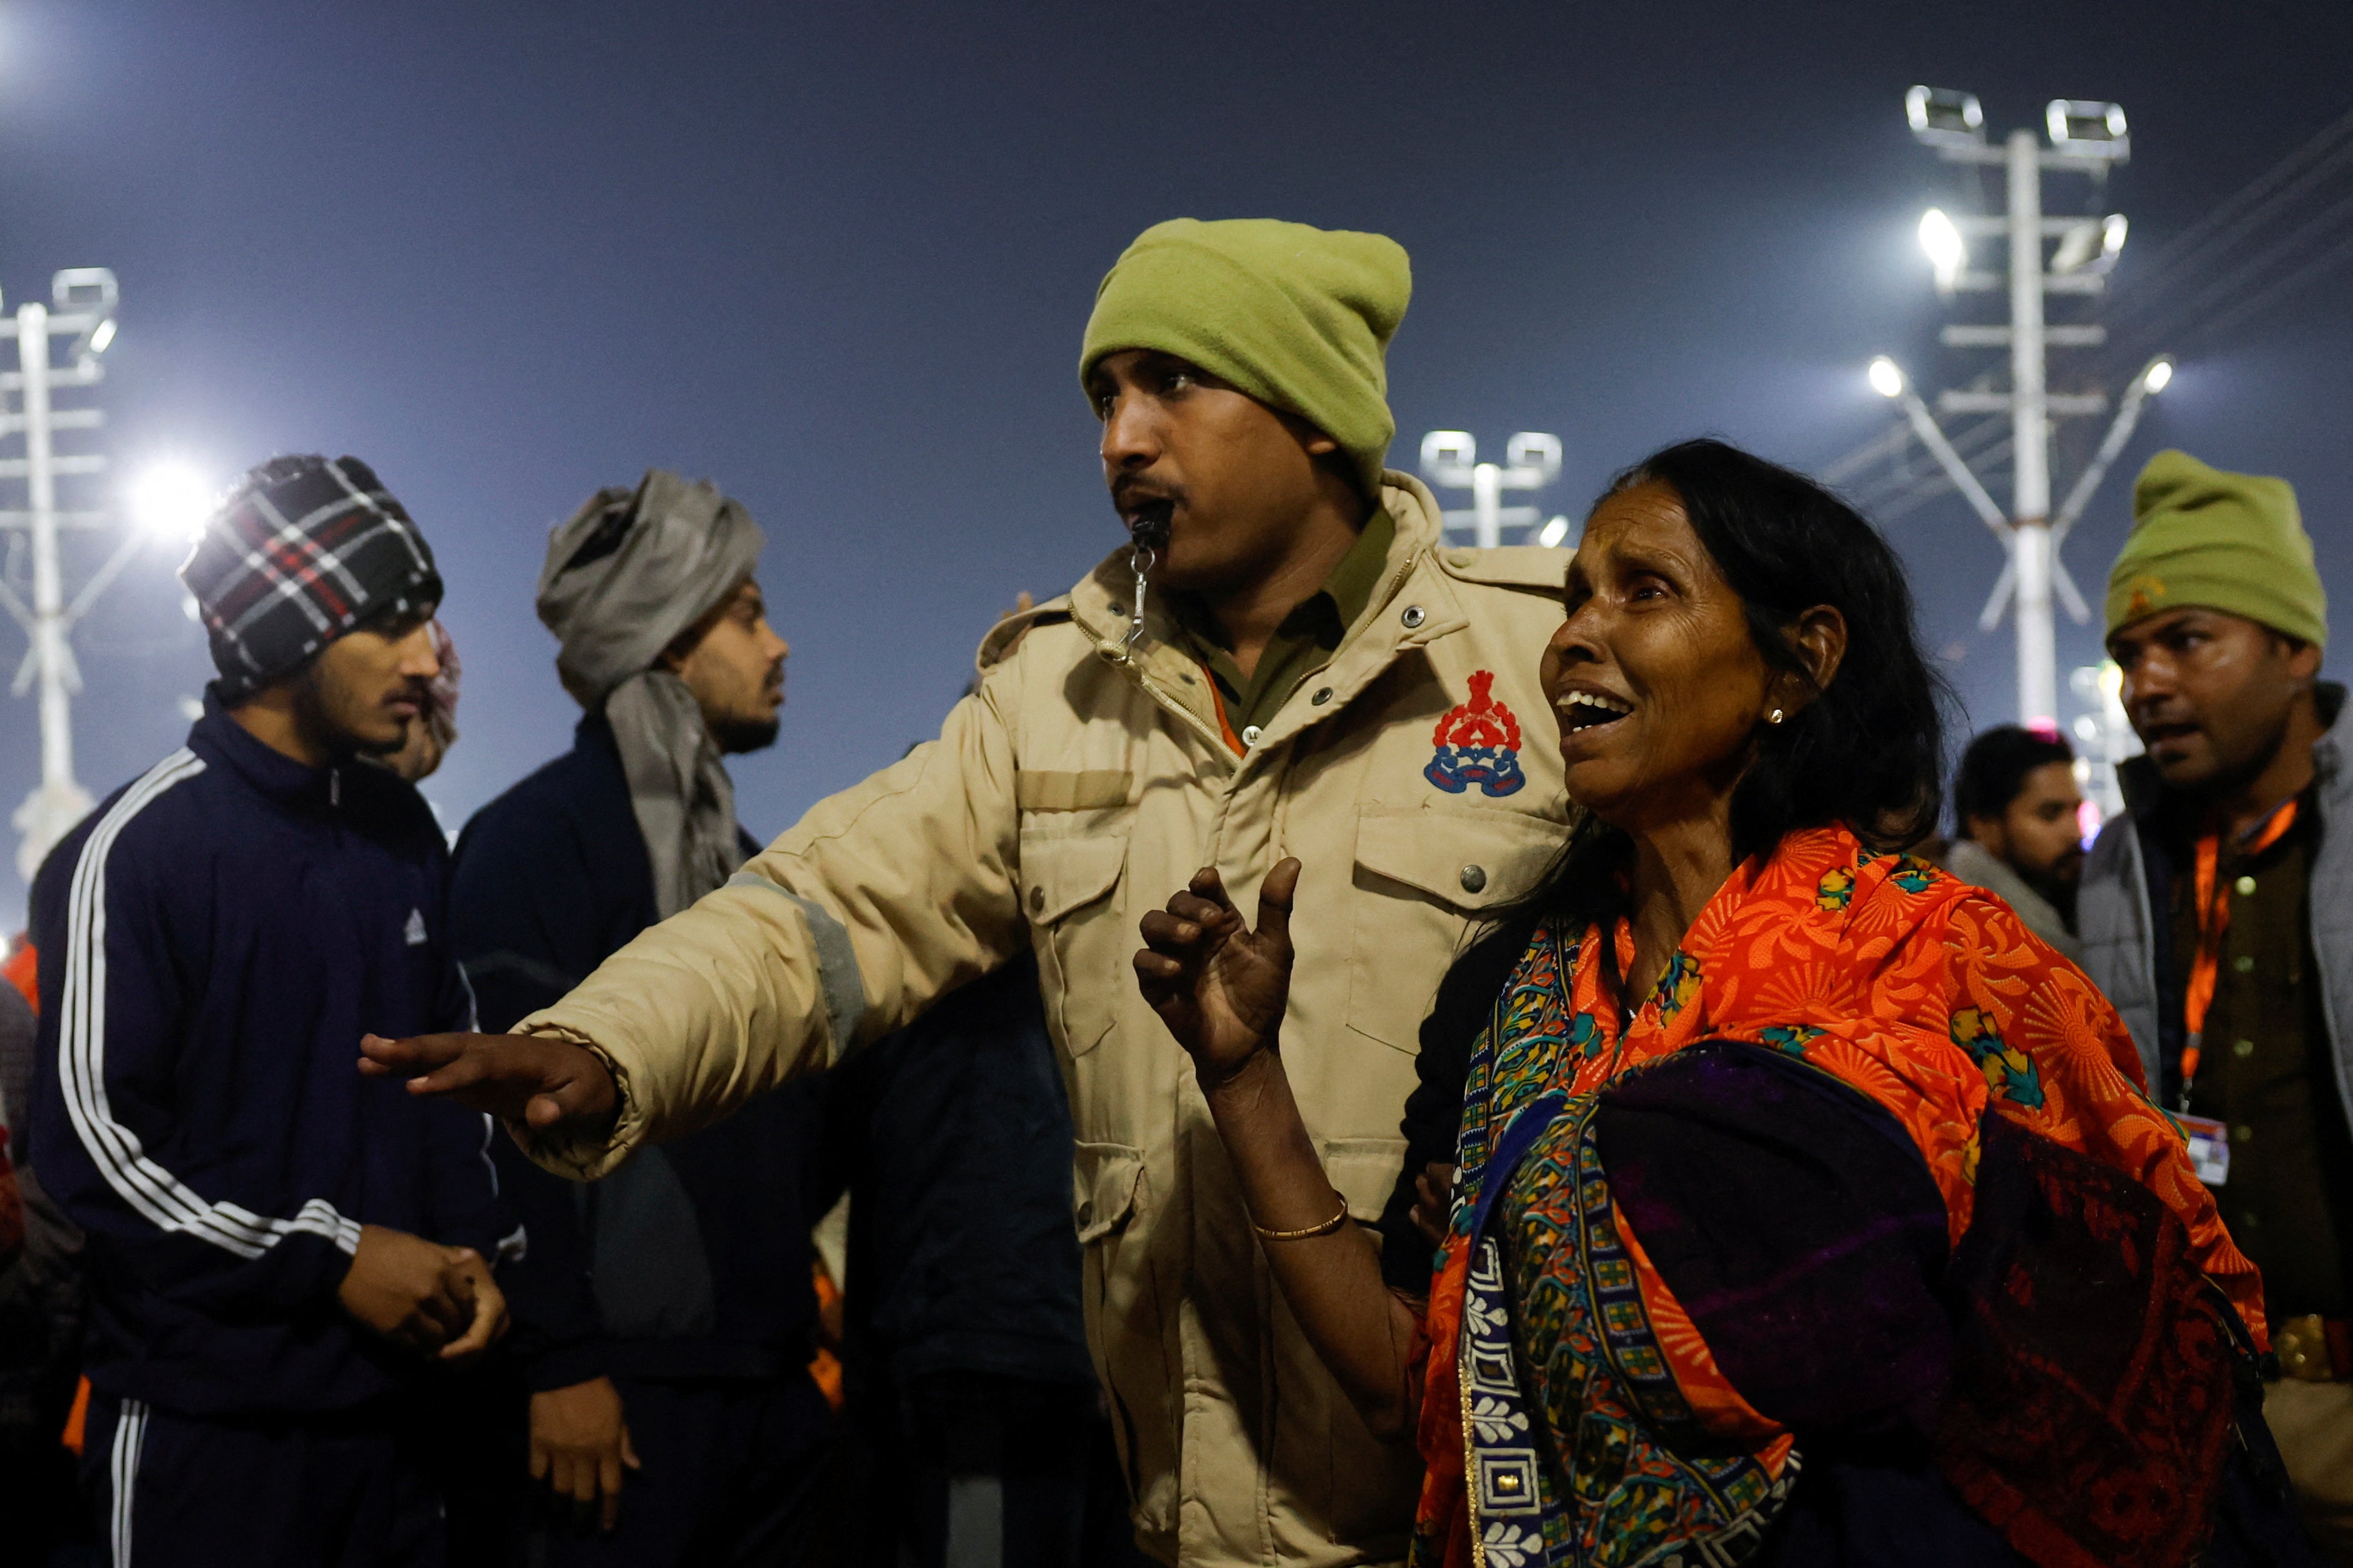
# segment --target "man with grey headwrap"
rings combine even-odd
[[[494,1152],[506,1190],[531,1226],[532,1250],[511,1272],[514,1359],[528,1393],[530,1472],[586,1531],[554,1531],[543,1544],[547,1563],[790,1562],[806,1541],[828,1415],[807,1372],[815,1312],[804,1184],[818,1135],[816,1087],[804,1085],[762,1100],[743,1115],[667,1145],[648,1173],[581,1190],[533,1166],[504,1139]],[[747,510],[710,485],[656,469],[636,487],[602,489],[553,534],[536,599],[540,616],[560,640],[557,673],[584,710],[574,748],[477,813],[459,840],[451,912],[458,947],[488,1026],[504,1026],[561,995],[630,937],[723,884],[759,846],[738,827],[724,757],[775,742],[786,647],[769,626],[754,574],[765,541]]]
[[[565,687],[586,710],[606,711],[627,774],[631,804],[652,860],[658,909],[663,919],[723,883],[745,857],[737,851],[732,786],[720,752],[760,749],[775,741],[786,646],[767,629],[752,574],[765,541],[745,509],[711,486],[652,469],[635,490],[603,489],[554,532],[538,585],[537,614],[562,642],[556,666]],[[697,659],[703,641],[732,621],[755,636],[728,640],[717,658]]]

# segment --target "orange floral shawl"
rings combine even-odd
[[[2028,930],[2005,903],[1915,858],[1870,852],[1844,827],[1792,833],[1767,861],[1739,868],[1704,910],[1623,1038],[1599,963],[1577,963],[1571,1005],[1581,1049],[1553,1052],[1514,1085],[1472,1080],[1463,1112],[1464,1145],[1480,1147],[1514,1107],[1550,1089],[1589,1096],[1622,1074],[1702,1040],[1729,1040],[1788,1048],[1871,1098],[1908,1131],[1942,1195],[1956,1244],[1972,1219],[1981,1116],[1987,1111],[2122,1173],[2149,1189],[2188,1230],[2191,1261],[2226,1294],[2261,1348],[2267,1348],[2257,1270],[2231,1240],[2189,1160],[2181,1132],[2146,1096],[2137,1053],[2118,1015],[2086,977]],[[1461,1222],[1478,1200],[1474,1159],[1466,1154],[1454,1233],[1440,1255],[1425,1324],[1430,1352],[1418,1436],[1428,1468],[1416,1536],[1452,1565],[1471,1563],[1458,1348],[1471,1247]],[[1684,1394],[1720,1431],[1751,1439],[1773,1469],[1788,1447],[1725,1382],[1662,1280],[1643,1268],[1642,1293]],[[1630,931],[1622,921],[1614,933],[1622,973],[1633,956]],[[1578,945],[1597,952],[1598,931]]]

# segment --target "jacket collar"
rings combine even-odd
[[[1450,586],[1434,583],[1428,606],[1410,629],[1383,612],[1428,558],[1440,535],[1440,512],[1434,496],[1417,478],[1393,470],[1385,474],[1381,502],[1395,524],[1394,537],[1367,604],[1347,630],[1329,668],[1337,700],[1303,718],[1287,710],[1268,727],[1261,746],[1343,709],[1346,699],[1387,665],[1398,650],[1468,624]],[[1069,614],[1104,658],[1125,668],[1155,697],[1182,714],[1227,756],[1208,681],[1185,647],[1184,635],[1164,595],[1147,594],[1143,635],[1128,647],[1134,580],[1127,547],[1109,554],[1068,596]]]
[[[189,731],[188,746],[211,767],[226,770],[264,797],[290,806],[328,807],[340,802],[342,775],[359,764],[349,761],[323,767],[311,767],[282,754],[256,738],[230,715],[209,686],[204,699],[204,711]]]

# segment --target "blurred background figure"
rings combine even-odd
[[[87,1540],[79,1517],[72,1456],[60,1441],[76,1388],[84,1295],[79,1261],[80,1236],[48,1200],[22,1158],[27,1130],[37,1025],[31,1003],[12,984],[0,984],[0,1559],[32,1565],[87,1560],[64,1556],[68,1542]]]
[[[2122,770],[2127,811],[2101,833],[2086,868],[2080,905],[2086,972],[2107,992],[2132,1031],[2153,1097],[2179,1119],[2232,1237],[2261,1269],[2265,1311],[2282,1374],[2268,1389],[2264,1409],[2310,1528],[2335,1561],[2353,1563],[2353,1108],[2343,1062],[2353,1027],[2353,784],[2345,763],[2344,687],[2317,679],[2327,634],[2327,598],[2292,487],[2279,479],[2224,472],[2172,449],[2152,458],[2134,487],[2134,528],[2108,578],[2107,647],[2122,672],[2121,701],[2147,753]]]
[[[1959,879],[1991,891],[2010,904],[2031,931],[2076,963],[2083,958],[2074,925],[2075,897],[2084,855],[2079,822],[2084,799],[2075,777],[2073,749],[2053,732],[2005,724],[1978,734],[1965,751],[1953,787],[1958,834],[1943,858],[1946,868]]]
[[[1071,1119],[1039,996],[1036,958],[1027,952],[948,995],[915,1022],[855,1054],[830,1073],[825,1168],[828,1189],[850,1194],[843,1342],[845,1515],[888,1534],[859,1542],[873,1559],[913,1568],[997,1563],[1032,1568],[1141,1568],[1110,1420],[1085,1345],[1080,1249],[1071,1215]],[[1012,615],[1034,609],[1023,592]]]
[[[816,1314],[808,1201],[824,1086],[814,1079],[789,1087],[587,1187],[543,1173],[501,1135],[492,1156],[533,1236],[529,1255],[505,1274],[519,1328],[511,1352],[519,1384],[500,1418],[518,1491],[526,1471],[552,1517],[529,1531],[535,1563],[775,1564],[807,1561],[828,1498],[821,1473],[832,1417],[808,1371]],[[565,994],[630,938],[721,885],[760,845],[738,826],[724,757],[774,744],[788,647],[770,627],[755,573],[765,539],[746,509],[712,486],[655,469],[637,487],[602,489],[552,536],[539,585],[538,614],[560,640],[557,673],[583,710],[573,747],[475,814],[459,840],[453,912],[459,951],[487,1028],[505,1030]]]

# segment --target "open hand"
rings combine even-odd
[[[359,1069],[364,1076],[406,1076],[411,1094],[448,1097],[460,1104],[540,1132],[595,1139],[608,1133],[618,1110],[618,1096],[611,1074],[596,1053],[566,1041],[543,1037],[452,1033],[423,1036],[396,1041],[371,1034],[364,1037]]]
[[[1143,994],[1193,1059],[1205,1089],[1228,1079],[1262,1051],[1273,1049],[1286,1005],[1294,953],[1287,930],[1302,864],[1287,858],[1270,871],[1261,887],[1258,928],[1247,927],[1214,868],[1204,868],[1166,907],[1145,915],[1140,927],[1146,947],[1133,959]]]
[[[575,1517],[585,1522],[592,1513],[607,1533],[616,1526],[624,1471],[640,1468],[624,1416],[624,1404],[610,1378],[599,1376],[579,1384],[533,1394],[529,1401],[530,1474],[534,1480],[544,1480],[554,1501],[569,1503]]]

